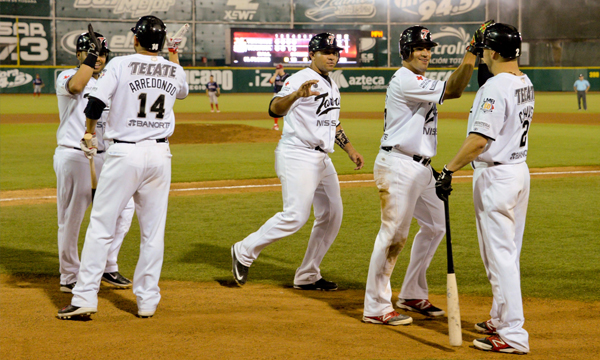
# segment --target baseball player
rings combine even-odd
[[[282,88],[284,84],[286,79],[291,75],[284,72],[284,68],[282,64],[276,64],[276,71],[274,75],[270,78],[269,82],[274,85],[274,93],[277,94]],[[278,131],[279,129],[278,122],[279,118],[275,116],[274,121],[274,125],[271,129]]]
[[[56,85],[60,122],[57,133],[57,146],[54,157],[54,168],[57,178],[58,245],[60,270],[60,291],[70,293],[75,285],[80,266],[78,251],[78,242],[80,227],[86,211],[92,200],[91,192],[90,163],[80,143],[81,137],[85,130],[85,118],[84,111],[89,94],[103,71],[109,54],[106,38],[98,33],[94,33],[101,45],[97,47],[87,32],[79,35],[76,45],[76,55],[80,65],[76,68],[60,72],[56,81]],[[109,250],[102,278],[105,282],[120,288],[128,288],[132,286],[131,281],[118,273],[117,257],[123,240],[129,229],[134,211],[134,204],[131,200],[120,214],[114,234],[114,240]],[[106,144],[100,140],[94,162],[97,175],[101,174]],[[95,130],[97,136],[102,138],[107,111],[102,114]]]
[[[336,291],[339,285],[323,278],[319,268],[323,258],[336,237],[341,225],[343,209],[337,173],[328,154],[334,151],[334,143],[346,151],[358,170],[363,167],[364,160],[349,141],[339,121],[340,95],[338,87],[328,76],[339,60],[339,53],[342,48],[338,47],[334,34],[322,33],[313,37],[309,43],[310,66],[288,78],[281,91],[274,95],[269,106],[269,114],[273,117],[283,117],[285,124],[281,139],[275,151],[276,159],[275,168],[282,185],[283,211],[276,214],[257,231],[231,247],[232,271],[236,282],[241,286],[246,283],[249,268],[257,258],[264,247],[299,230],[308,220],[312,205],[314,209],[315,220],[304,259],[295,274],[294,289]]]
[[[214,112],[216,106],[216,112],[220,112],[218,102],[218,98],[220,95],[220,88],[218,84],[214,80],[214,76],[211,75],[209,81],[206,85],[206,93],[209,98],[211,107],[211,112]]]
[[[492,286],[493,300],[490,320],[475,325],[475,330],[491,336],[473,341],[476,348],[486,351],[523,354],[529,352],[528,332],[523,329],[524,318],[520,284],[520,258],[530,186],[530,176],[526,161],[528,146],[528,136],[534,109],[534,90],[530,79],[519,70],[517,59],[520,55],[521,35],[514,26],[497,23],[485,29],[483,40],[475,46],[483,49],[483,58],[493,76],[477,92],[469,116],[466,139],[455,157],[444,167],[436,182],[437,195],[442,199],[447,199],[451,190],[452,173],[471,163],[474,169],[473,180],[473,196],[480,251],[488,278]]]
[[[583,106],[584,110],[587,110],[586,95],[590,87],[590,83],[586,80],[584,78],[583,74],[580,74],[578,79],[574,84],[574,89],[577,95],[578,109],[579,110],[581,110],[581,102],[583,102]]]
[[[390,280],[398,255],[405,245],[413,215],[421,228],[415,237],[407,270],[397,304],[400,309],[418,312],[432,317],[445,315],[444,311],[432,305],[428,298],[426,271],[445,232],[444,204],[436,197],[434,171],[429,164],[437,149],[437,105],[448,99],[459,98],[470,80],[476,59],[474,43],[477,33],[482,31],[486,22],[474,35],[460,66],[452,74],[447,82],[429,79],[424,76],[431,59],[431,48],[439,45],[431,40],[431,34],[427,28],[413,25],[402,32],[399,44],[403,65],[392,77],[386,94],[384,132],[381,142],[381,148],[374,165],[374,176],[381,200],[381,226],[375,242],[369,268],[364,305],[363,321],[367,323],[389,325],[407,325],[412,323],[412,318],[395,311],[391,301],[392,295]]]
[[[33,92],[35,98],[36,94],[39,98],[41,95],[41,90],[45,85],[40,77],[40,75],[38,74],[36,74],[36,78],[32,81],[33,87]]]
[[[101,276],[101,264],[105,261],[117,221],[117,216],[133,195],[136,204],[141,236],[140,254],[133,280],[133,291],[137,298],[138,317],[152,317],[161,298],[158,285],[163,259],[165,226],[171,174],[171,156],[168,139],[174,131],[175,122],[173,107],[175,100],[185,98],[189,90],[184,71],[182,67],[159,56],[166,37],[166,27],[158,17],[144,15],[133,28],[135,54],[113,58],[90,95],[86,109],[86,132],[93,132],[106,104],[111,103],[106,125],[105,137],[112,140],[107,152],[106,162],[99,181],[82,255],[82,261],[71,303],[58,312],[58,317],[65,319],[81,315],[90,315],[97,312],[97,294]],[[89,148],[93,149],[95,144],[92,136]],[[177,57],[177,53],[170,52],[169,58]]]

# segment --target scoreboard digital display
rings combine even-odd
[[[348,31],[326,31],[282,29],[235,29],[230,30],[232,38],[231,45],[231,66],[266,66],[270,67],[278,63],[301,66],[310,64],[308,45],[311,38],[318,33],[329,32],[335,35],[338,47],[344,48],[340,52],[339,66],[357,66],[359,58],[358,49],[358,44],[360,32],[352,30]]]

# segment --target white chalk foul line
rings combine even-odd
[[[263,185],[243,185],[231,186],[209,187],[179,189],[171,189],[170,192],[200,191],[213,190],[247,189],[252,188],[281,187],[281,184],[265,184]],[[600,173],[600,170],[592,170],[588,171],[578,171],[556,172],[543,172],[531,173],[530,176],[547,175],[557,175],[580,174],[596,174]],[[39,197],[30,197],[12,198],[0,199],[0,202],[45,199],[55,199],[57,196],[43,196]],[[350,181],[340,181],[340,184],[361,183],[373,182],[375,180],[354,180]],[[463,175],[461,176],[455,176],[452,178],[472,178],[472,175]]]

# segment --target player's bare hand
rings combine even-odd
[[[362,155],[356,151],[354,151],[348,154],[350,158],[357,166],[354,170],[359,170],[363,168],[364,164],[364,159]]]
[[[314,91],[312,91],[312,87],[318,83],[318,80],[309,80],[302,84],[296,92],[296,97],[299,98],[314,96],[318,95],[321,93]]]

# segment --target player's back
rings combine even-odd
[[[106,137],[110,139],[116,139],[135,142],[147,139],[157,139],[169,137],[173,133],[175,122],[173,107],[175,100],[185,98],[189,91],[185,73],[182,67],[159,56],[133,54],[112,59],[97,83],[97,87],[92,95],[106,103],[110,99],[112,103],[107,122]]]
[[[534,88],[527,75],[517,76],[507,73],[501,73],[489,79],[480,89],[477,94],[469,121],[469,131],[482,133],[494,141],[489,142],[487,147],[477,160],[492,163],[518,163],[526,161],[528,146],[528,134],[534,110]]]

